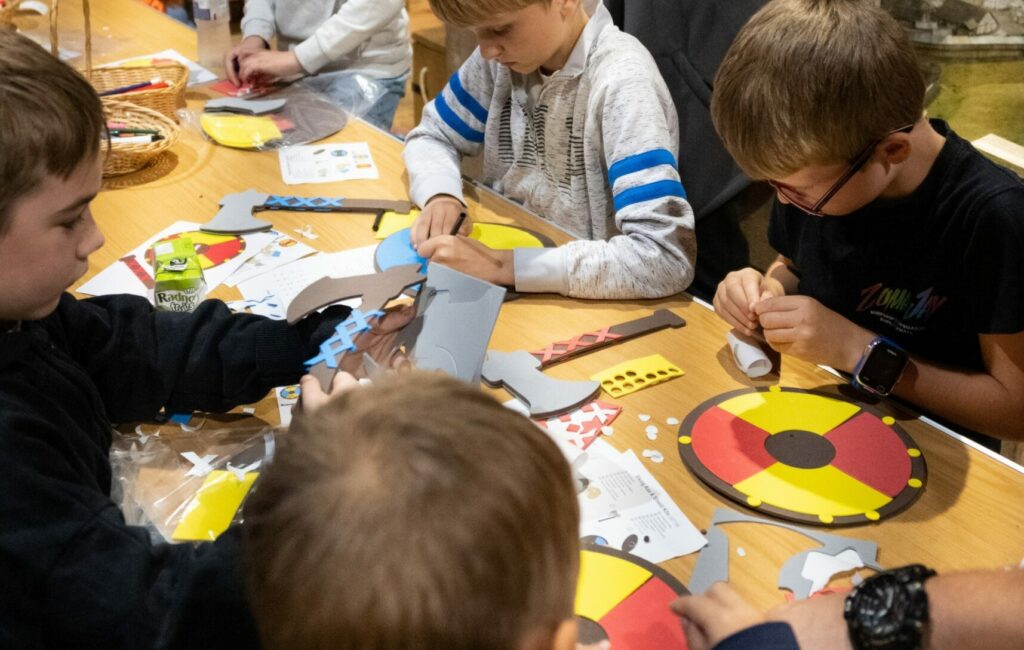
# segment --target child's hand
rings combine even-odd
[[[262,85],[298,75],[306,74],[293,51],[279,51],[244,49],[238,52],[239,73],[238,77],[242,84]]]
[[[431,238],[442,235],[450,235],[453,227],[457,222],[460,214],[466,212],[466,207],[457,199],[449,195],[439,194],[428,200],[422,211],[413,224],[410,231],[410,236],[413,246],[418,249],[421,244]],[[459,230],[459,234],[468,235],[472,230],[472,222],[467,216]]]
[[[745,268],[737,271],[730,272],[718,286],[713,302],[715,312],[732,327],[747,335],[753,335],[758,326],[758,321],[754,308],[757,303],[769,295],[781,295],[781,288],[776,281],[768,279],[760,272],[752,268]]]
[[[334,377],[329,394],[323,391],[318,380],[309,374],[303,376],[300,380],[300,402],[301,408],[304,413],[310,414],[317,410],[332,399],[350,390],[359,386],[359,381],[351,374],[340,370]]]
[[[475,240],[460,236],[453,236],[445,234],[425,241],[418,249],[419,254],[433,262],[439,263],[471,276],[499,285],[511,285],[515,284],[513,250],[494,250]]]
[[[240,64],[239,62],[243,51],[260,51],[269,49],[267,44],[261,37],[255,36],[249,36],[238,45],[227,52],[224,57],[224,66],[227,77],[230,82],[236,86],[242,85],[238,72]]]
[[[734,633],[764,621],[764,616],[750,605],[727,584],[720,582],[713,584],[704,596],[684,596],[672,602],[669,607],[683,619],[683,625],[690,650],[708,650]]]
[[[874,334],[832,311],[813,298],[798,295],[773,297],[758,302],[754,308],[763,330],[766,342],[776,351],[794,356],[816,364],[823,364],[848,372],[852,371],[866,346],[874,338]]]

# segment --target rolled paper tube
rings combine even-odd
[[[756,340],[735,330],[731,330],[727,336],[729,345],[735,362],[738,368],[750,378],[759,378],[769,373],[772,369],[772,363]]]

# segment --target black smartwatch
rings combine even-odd
[[[847,623],[851,644],[855,650],[916,650],[920,648],[923,634],[929,620],[928,598],[924,588],[925,581],[937,574],[923,565],[915,564],[879,573],[867,579],[853,590],[845,600],[844,617]]]
[[[854,387],[872,394],[882,396],[888,396],[900,378],[909,360],[907,352],[890,339],[879,336],[870,342],[866,348],[853,373],[851,382]]]

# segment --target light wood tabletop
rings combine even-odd
[[[545,295],[524,297],[504,305],[490,347],[503,350],[536,349],[550,342],[643,316],[658,308],[667,308],[686,318],[687,326],[626,341],[557,365],[547,373],[563,379],[582,379],[622,361],[659,352],[686,372],[683,377],[613,400],[624,408],[608,441],[619,449],[656,449],[664,455],[664,463],[643,462],[698,528],[707,527],[715,508],[743,509],[709,490],[687,471],[680,460],[675,430],[664,424],[669,416],[682,420],[701,403],[717,395],[746,387],[780,386],[819,389],[836,395],[844,381],[818,367],[786,356],[764,380],[750,380],[736,369],[726,344],[727,327],[711,310],[687,297],[656,301],[585,301]],[[1019,564],[1024,553],[1024,475],[1013,465],[1000,461],[921,421],[901,407],[883,401],[876,408],[892,416],[915,439],[927,462],[928,476],[922,497],[902,513],[878,523],[828,531],[878,542],[880,564],[892,567],[919,561],[943,571]],[[327,142],[369,142],[381,179],[287,187],[281,179],[277,153],[238,151],[212,145],[188,130],[166,158],[153,168],[126,177],[110,179],[94,203],[93,214],[107,238],[105,246],[91,257],[87,279],[160,230],[178,220],[206,221],[216,213],[221,195],[253,188],[267,193],[395,199],[408,198],[400,141],[360,121],[353,121]],[[195,32],[131,0],[108,0],[93,4],[93,31],[104,42],[95,57],[101,62],[174,48],[186,56],[195,56]],[[792,554],[817,545],[803,536],[772,526],[733,525],[724,527],[733,547],[743,547],[745,556],[731,553],[730,580],[743,593],[763,608],[784,600],[776,586],[779,568]],[[284,232],[311,223],[320,237],[309,244],[326,252],[372,244],[371,215],[278,213],[262,213]],[[470,190],[470,211],[475,220],[523,224],[562,242],[568,238],[557,229],[485,190]],[[61,32],[82,32],[79,0],[63,1]],[[663,564],[685,583],[689,579],[697,557],[696,553]],[[638,414],[650,414],[663,433],[654,442],[647,439]],[[277,407],[270,397],[259,404],[256,416],[270,423],[277,423]],[[192,107],[212,94],[192,89],[187,96]],[[231,299],[238,296],[233,289],[219,288],[212,296]]]

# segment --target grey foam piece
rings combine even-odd
[[[797,599],[806,599],[809,595],[812,583],[800,574],[810,552],[817,552],[835,556],[850,548],[860,556],[866,567],[878,570],[883,569],[877,562],[878,543],[835,535],[774,520],[766,519],[725,509],[716,509],[706,535],[708,544],[700,553],[687,588],[694,594],[704,594],[714,582],[727,582],[729,574],[729,540],[718,525],[732,523],[746,523],[777,526],[800,534],[818,542],[822,546],[793,555],[785,562],[779,573],[778,586],[791,591]]]
[[[236,97],[226,97],[207,101],[204,107],[205,112],[223,112],[247,115],[262,115],[279,111],[286,105],[287,99],[249,100]]]
[[[469,276],[439,264],[428,264],[426,276],[417,299],[417,314],[396,338],[396,346],[404,345],[409,357],[418,369],[439,370],[473,385],[479,384],[488,344],[506,293],[504,288]]]
[[[200,227],[202,231],[221,233],[242,233],[272,229],[272,223],[258,219],[253,216],[254,209],[265,204],[271,195],[250,189],[243,192],[229,194],[224,196],[220,202],[221,208],[211,220]]]
[[[552,378],[540,371],[541,361],[535,358],[530,352],[523,350],[508,352],[489,350],[483,368],[483,379],[490,385],[495,387],[502,386],[529,406],[531,416],[535,417],[564,412],[588,401],[600,391],[600,383],[596,381],[569,381]]]

